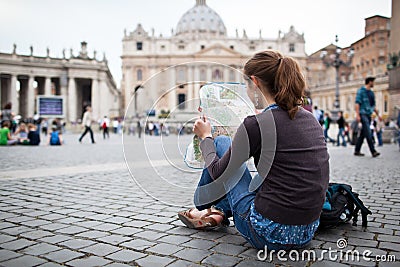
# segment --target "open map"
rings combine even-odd
[[[229,135],[232,139],[238,127],[247,116],[255,114],[254,106],[247,95],[247,93],[245,85],[240,83],[210,83],[203,86],[199,91],[200,103],[199,112],[209,120],[212,126],[212,133],[214,137],[221,135]],[[200,141],[198,137],[194,136],[192,141],[189,145],[186,152],[185,159],[186,164],[191,168],[201,169],[204,167],[204,163],[199,145]]]

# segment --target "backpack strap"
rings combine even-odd
[[[360,210],[360,209],[357,205],[356,208],[354,210],[352,216],[353,214],[353,221],[352,226],[357,226],[358,217],[358,213]]]
[[[356,220],[353,219],[353,225],[356,225],[357,223],[358,211],[361,210],[362,220],[362,225],[363,227],[367,227],[368,222],[367,219],[367,215],[372,214],[372,212],[367,208],[365,206],[358,196],[357,196],[352,192],[351,187],[349,187],[345,185],[341,185],[341,188],[347,192],[348,194],[352,199],[356,206],[357,214],[357,218],[355,215],[355,218]]]

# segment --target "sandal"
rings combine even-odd
[[[211,215],[221,215],[224,219],[225,217],[224,213],[218,210],[216,210],[212,211],[211,208],[207,209],[207,213],[201,217],[200,218],[196,218],[192,217],[191,212],[195,208],[191,208],[190,210],[184,211],[179,212],[178,215],[179,219],[189,228],[194,229],[199,229],[203,230],[210,229],[214,229],[219,228],[224,220],[221,221],[221,223],[217,223],[217,221],[213,218],[209,216]]]

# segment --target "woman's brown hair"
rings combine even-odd
[[[244,66],[244,74],[248,76],[254,76],[259,79],[269,92],[275,99],[276,103],[284,110],[288,111],[290,119],[294,119],[299,107],[302,103],[302,98],[303,98],[306,85],[305,79],[302,73],[299,65],[296,60],[290,57],[285,57],[277,51],[271,50],[265,50],[267,51],[260,52],[254,55]]]

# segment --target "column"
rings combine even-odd
[[[99,99],[100,101],[99,92],[98,79],[96,78],[94,79],[92,79],[91,94],[91,102],[92,110],[93,120],[97,120],[99,117]]]
[[[29,117],[33,117],[36,108],[35,107],[35,97],[33,83],[34,85],[34,78],[33,76],[29,76],[27,88],[27,116]]]
[[[211,82],[212,80],[212,66],[208,65],[206,67],[206,78],[207,82]]]
[[[45,80],[45,87],[44,94],[48,96],[51,95],[52,95],[51,92],[51,79],[50,77],[46,77]]]
[[[193,89],[194,85],[193,83],[194,79],[193,74],[194,66],[189,65],[188,68],[188,80],[187,78],[188,84],[188,91],[187,98],[186,109],[190,111],[193,111],[193,100],[194,102],[193,95]]]
[[[223,77],[222,81],[228,81],[233,82],[235,81],[230,81],[229,72],[230,72],[230,68],[226,67],[223,67],[222,71],[223,73]]]
[[[173,112],[177,107],[177,103],[176,84],[176,68],[170,68],[169,71],[169,79],[170,83],[169,88],[169,103],[168,107],[171,112]]]
[[[106,83],[104,79],[100,79],[99,82],[99,118],[104,118],[102,117],[106,116],[110,117],[109,110],[110,112],[111,105],[114,101],[114,96],[111,94],[110,93],[106,85]]]
[[[67,86],[65,83],[64,86],[61,82],[61,95],[63,98],[63,112],[65,116],[66,119],[68,115],[67,110],[67,104],[66,102],[68,98],[68,93]]]
[[[9,90],[10,94],[9,93],[11,104],[12,102],[12,112],[16,114],[19,114],[19,96],[17,90],[16,91],[17,76],[12,74],[11,77],[11,81]]]
[[[196,100],[194,106],[195,104],[196,110],[199,105],[199,97],[200,83],[196,83],[194,86],[194,97]],[[198,65],[194,67],[194,81],[198,82],[200,79],[200,69]]]
[[[146,85],[145,94],[141,95],[140,100],[141,103],[143,101],[144,110],[156,109],[154,105],[159,96],[157,95],[159,91],[159,85],[160,87],[159,80],[159,76],[156,77],[152,75],[155,75],[157,70],[155,66],[149,66],[149,77],[151,77],[146,83]]]
[[[77,119],[77,95],[75,78],[71,77],[70,76],[68,83],[68,99],[67,103],[68,109],[67,107],[68,115],[68,120],[72,122],[75,122]]]

